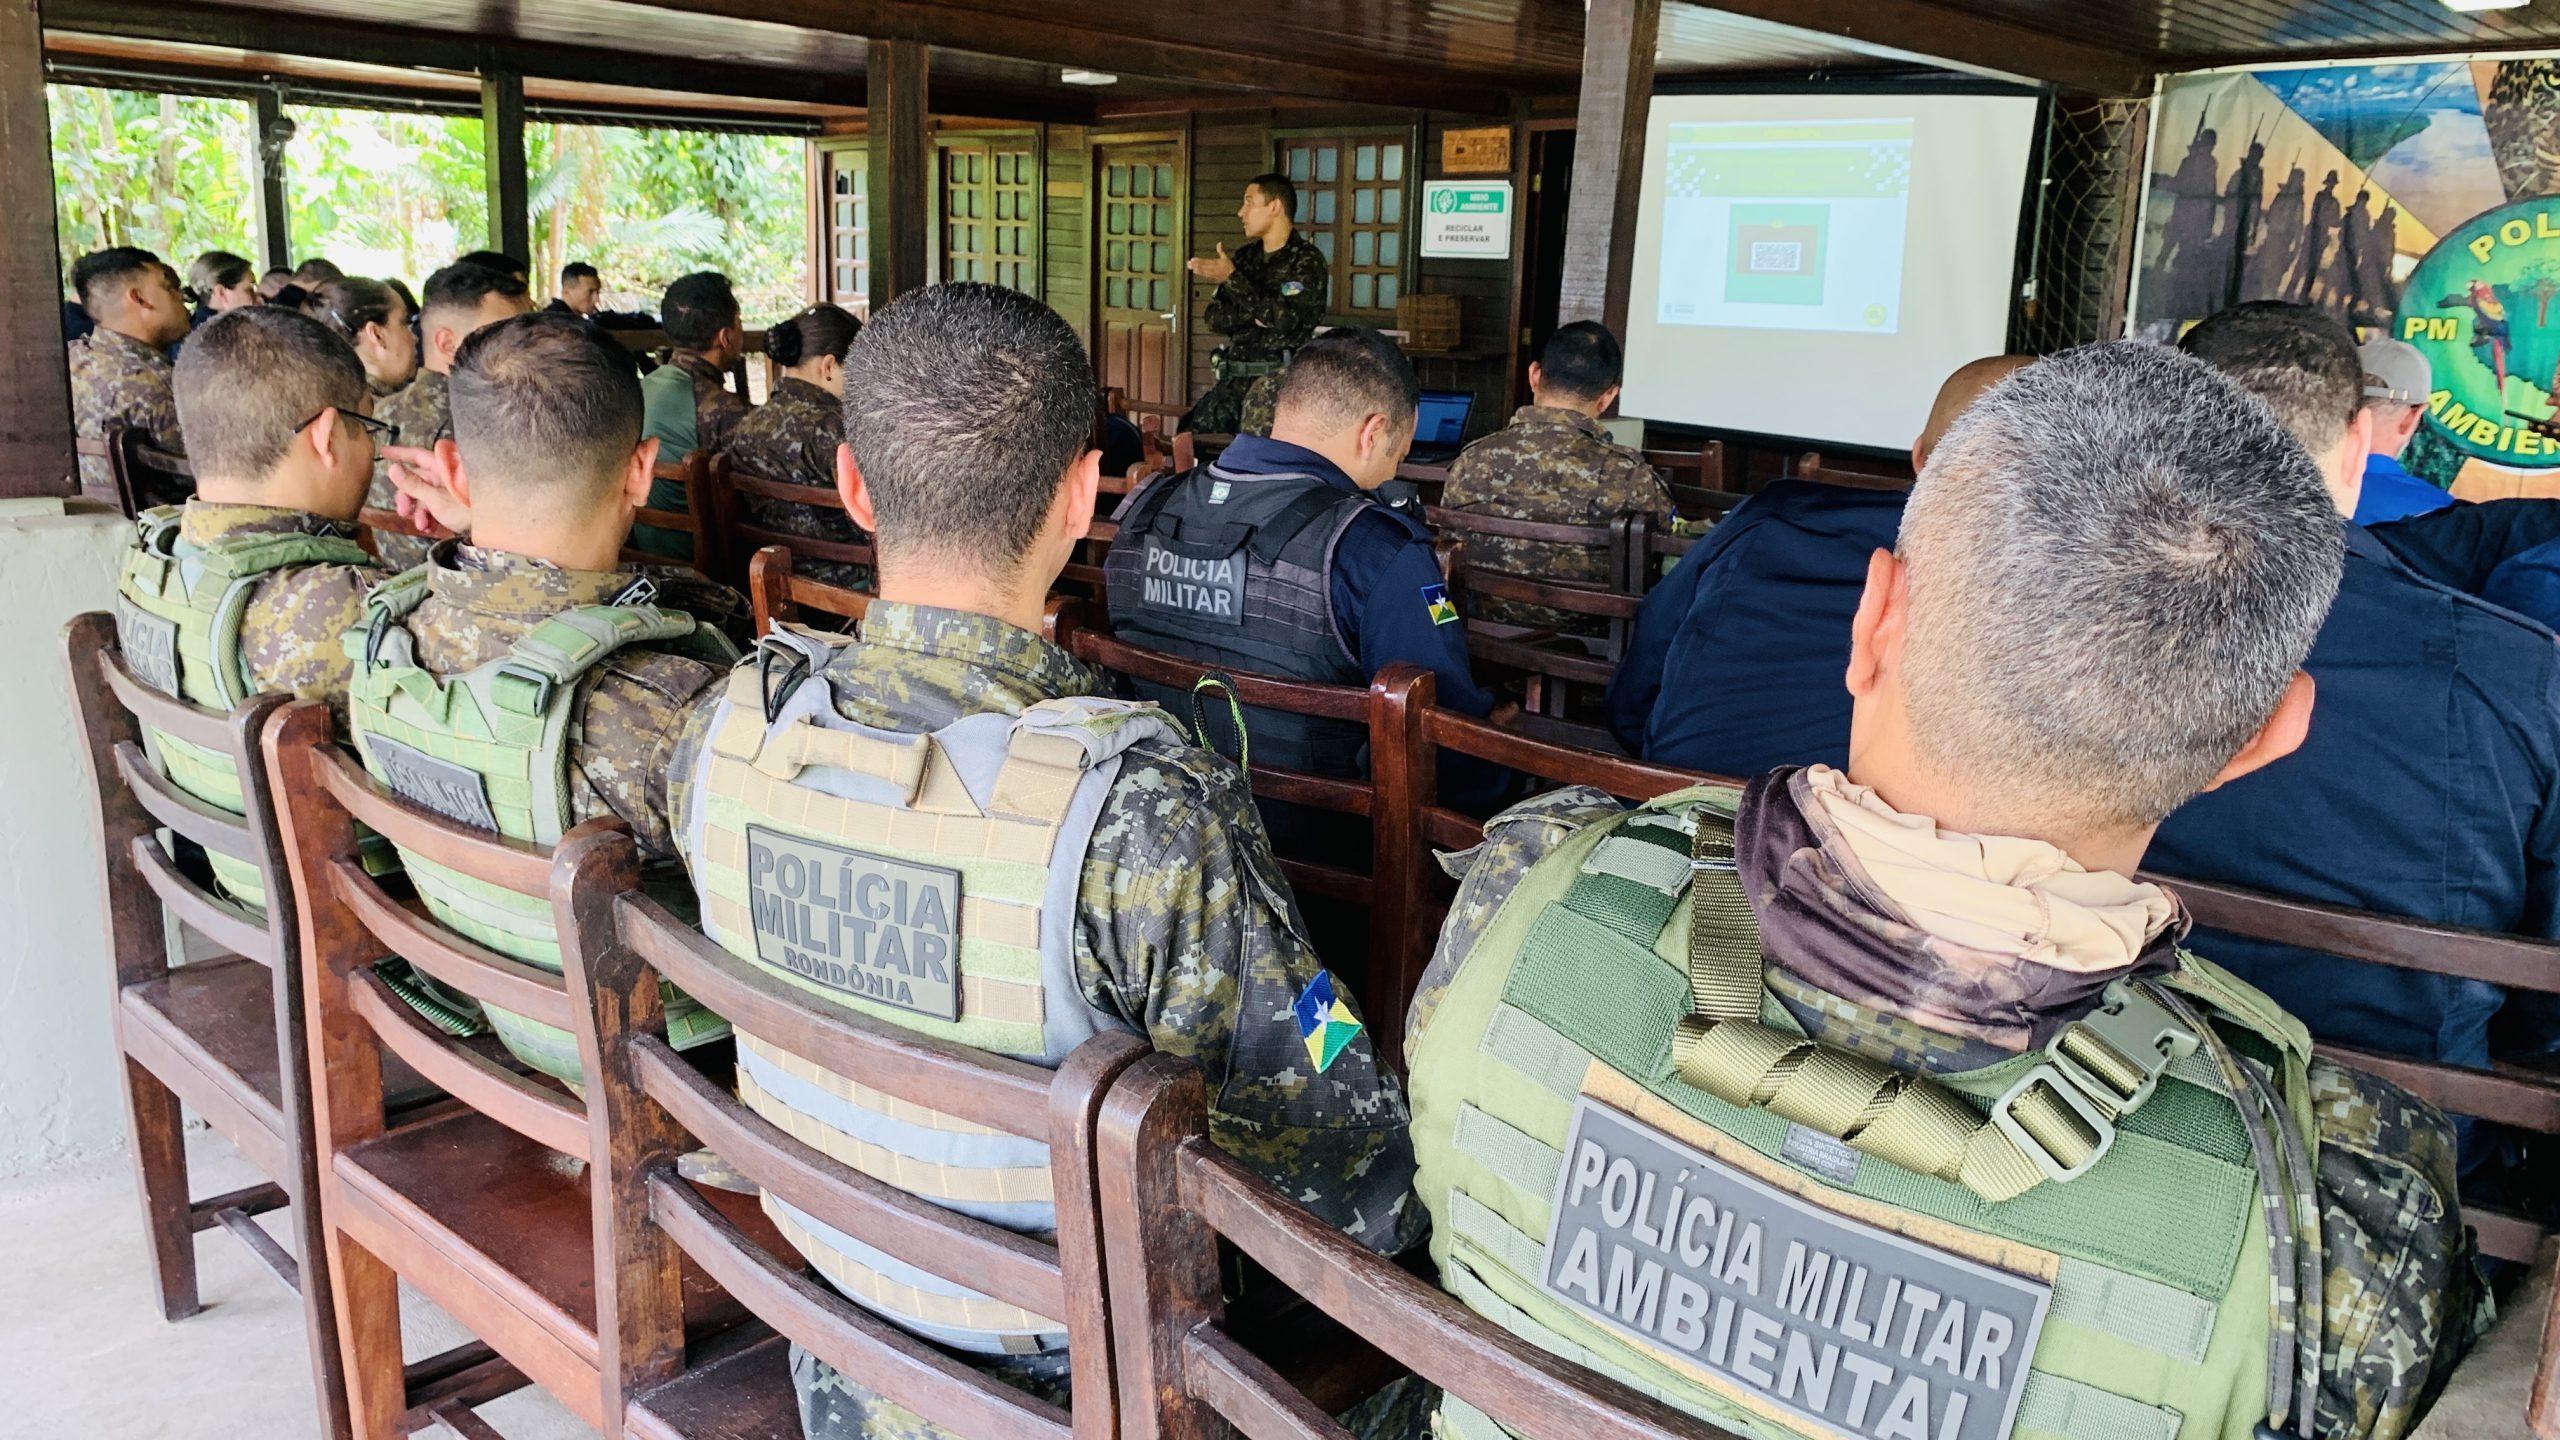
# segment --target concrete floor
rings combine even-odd
[[[298,1302],[235,1241],[218,1232],[197,1236],[203,1312],[175,1325],[158,1318],[130,1163],[121,1155],[0,1182],[0,1237],[5,1237],[8,1263],[0,1272],[0,1368],[0,1434],[43,1440],[299,1440],[320,1434]],[[511,1440],[593,1440],[594,1433],[545,1393],[527,1389],[488,1405],[478,1413]],[[189,1136],[193,1193],[216,1194],[256,1183],[259,1177],[224,1141],[200,1129]],[[441,1351],[464,1338],[459,1326],[414,1293],[403,1293],[406,1347],[412,1358]],[[290,1252],[281,1212],[260,1217]]]

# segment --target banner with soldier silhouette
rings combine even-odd
[[[2560,493],[2560,58],[2547,55],[2484,61],[2428,61],[2216,72],[2179,77],[2165,85],[2157,105],[2132,311],[2137,334],[2168,341],[2205,315],[2245,300],[2282,299],[2315,304],[2345,319],[2365,338],[2388,334],[2420,347],[2434,368],[2428,423],[2403,460],[2411,470],[2472,498]]]

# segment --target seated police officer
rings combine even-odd
[[[706,595],[693,614],[694,590],[628,570],[618,556],[651,480],[656,442],[643,440],[640,386],[615,345],[576,316],[522,315],[474,332],[456,351],[449,380],[453,438],[430,455],[404,450],[391,472],[403,491],[468,540],[440,543],[428,562],[373,591],[362,626],[348,641],[360,658],[350,695],[351,729],[370,772],[406,798],[463,823],[546,846],[582,821],[609,816],[628,823],[644,858],[676,881],[668,796],[676,744],[690,703],[718,685],[738,651],[718,626],[734,596]],[[421,857],[407,856],[409,873],[432,910],[497,950],[555,970],[561,962],[548,902],[491,894]],[[494,1008],[486,1019],[513,1053],[542,1072],[574,1082],[583,1074],[574,1036]],[[677,1043],[698,1044],[726,1032],[689,1000],[670,1010]]]
[[[1417,1158],[1444,1285],[1478,1312],[1699,1415],[1764,1435],[1967,1436],[2401,1436],[2472,1336],[2482,1293],[2455,1207],[2452,1135],[2440,1114],[2395,1087],[2313,1057],[2302,1026],[2256,991],[2180,948],[2188,925],[2173,894],[2131,878],[2160,819],[2192,794],[2279,762],[2313,722],[2313,685],[2299,670],[2340,574],[2338,525],[2319,471],[2259,404],[2206,365],[2159,347],[2121,342],[2055,356],[2000,383],[1953,427],[1912,494],[1894,550],[1874,552],[1852,630],[1850,761],[1671,795],[1626,814],[1592,791],[1550,797],[1493,825],[1415,1005],[1410,1047]],[[1441,1416],[1452,1440],[1501,1440],[1488,1418],[1453,1401]]]
[[[847,353],[839,486],[853,519],[877,537],[878,591],[856,639],[780,629],[688,726],[678,832],[713,939],[815,997],[916,1032],[1054,1067],[1081,1041],[1105,1030],[1132,1032],[1205,1068],[1217,1141],[1367,1246],[1392,1252],[1419,1237],[1402,1092],[1311,949],[1235,766],[1185,742],[1156,708],[1108,699],[1105,678],[1040,637],[1046,592],[1090,524],[1098,485],[1090,361],[1072,330],[1039,301],[987,284],[946,284],[911,293],[875,314]],[[749,1104],[856,1164],[884,1181],[1020,1232],[1052,1229],[1054,1214],[1047,1195],[1045,1150],[906,1109],[884,1115],[854,1086],[751,1035],[740,1034],[740,1091]],[[1035,1392],[1061,1399],[1068,1376],[1061,1319],[1005,1307],[858,1245],[769,1196],[767,1211],[827,1280],[857,1302]],[[923,1424],[803,1353],[793,1362],[809,1436],[913,1435]],[[809,876],[852,896],[864,915],[820,936],[789,923]],[[799,961],[765,961],[778,938]]]
[[[1849,703],[1837,680],[1847,656],[1847,620],[1861,590],[1866,555],[1891,544],[1905,497],[1901,492],[1852,488],[1789,478],[1774,482],[1742,503],[1691,549],[1643,601],[1629,650],[1606,692],[1611,728],[1629,752],[1654,761],[1722,775],[1748,776],[1785,763],[1845,764]],[[2031,357],[1998,355],[1968,363],[1945,381],[1913,453],[1914,472],[1924,467],[1935,439],[1980,394]]]
[[[219,314],[195,332],[174,367],[176,413],[188,427],[197,492],[182,504],[145,511],[119,577],[118,630],[125,663],[145,682],[209,709],[227,712],[258,693],[279,692],[345,709],[350,670],[341,637],[362,617],[365,593],[386,575],[353,539],[381,424],[369,418],[365,372],[352,348],[319,321],[278,307],[250,305]],[[162,741],[161,757],[185,757],[170,772],[175,783],[212,804],[236,811],[239,782],[222,756]],[[252,864],[210,851],[207,857],[225,891],[248,904],[263,905],[263,881]]]
[[[1364,686],[1387,664],[1407,660],[1435,672],[1441,706],[1473,716],[1490,714],[1495,700],[1473,678],[1463,625],[1449,600],[1427,527],[1378,503],[1371,492],[1393,478],[1415,430],[1418,385],[1409,363],[1394,344],[1372,330],[1340,327],[1302,346],[1281,375],[1271,436],[1240,436],[1213,462],[1155,480],[1127,500],[1106,565],[1112,627],[1132,643],[1225,667],[1339,685]],[[1354,722],[1323,721],[1250,709],[1244,711],[1253,757],[1286,768],[1340,776],[1362,774],[1366,729]],[[1499,778],[1453,766],[1442,776],[1443,790],[1489,789]],[[1141,692],[1185,712],[1191,699],[1141,685]]]

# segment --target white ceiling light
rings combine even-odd
[[[2441,0],[2447,9],[2467,13],[2522,8],[2528,4],[2530,0]]]
[[[1117,84],[1119,77],[1115,74],[1083,69],[1066,69],[1061,71],[1060,80],[1064,84],[1087,86],[1105,86]]]

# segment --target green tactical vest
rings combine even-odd
[[[1731,789],[1691,789],[1576,834],[1528,872],[1459,969],[1410,1056],[1415,1148],[1443,1284],[1466,1305],[1518,1335],[1690,1413],[1752,1436],[1943,1440],[2239,1440],[2302,1413],[2316,1387],[2320,1293],[2289,1278],[2317,1271],[2318,1217],[2291,1208],[2312,1189],[2305,1031],[2265,998],[2192,956],[2161,983],[2120,983],[2045,1049],[1970,1072],[1917,1077],[1812,1041],[1764,985],[1756,926],[1733,859]],[[1440,1415],[1444,1440],[1507,1440],[1502,1426],[1451,1396]]]
[[[228,713],[258,692],[242,653],[241,633],[248,606],[262,578],[281,570],[317,565],[372,565],[372,558],[351,539],[304,533],[240,535],[201,547],[181,539],[182,505],[150,509],[138,518],[136,545],[125,554],[119,581],[118,635],[126,665],[144,683],[210,711]],[[242,783],[230,755],[154,729],[145,736],[163,773],[181,790],[232,815],[243,811]],[[266,893],[255,865],[209,850],[206,855],[220,889],[245,907],[263,913]]]
[[[445,680],[419,666],[405,620],[427,598],[429,571],[422,567],[387,582],[367,598],[367,625],[346,638],[356,665],[350,692],[350,727],[368,772],[403,798],[461,823],[539,845],[553,846],[574,823],[567,749],[578,712],[579,681],[619,650],[632,646],[662,647],[726,666],[738,657],[724,635],[680,612],[644,605],[589,606],[554,615],[517,641],[506,656]],[[492,950],[558,973],[564,968],[554,917],[547,899],[519,896],[404,850],[402,857],[416,890],[438,921]],[[569,1032],[493,1007],[483,1007],[486,1020],[508,1050],[531,1067],[578,1088],[584,1073],[575,1038]],[[681,1050],[726,1036],[726,1023],[671,987],[667,990],[669,1039]]]

